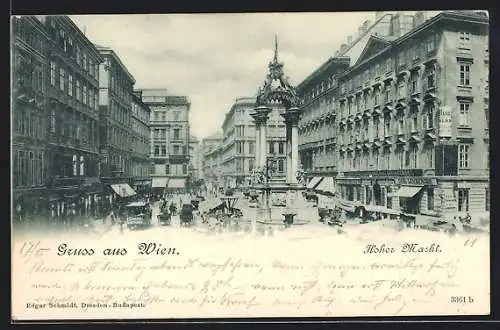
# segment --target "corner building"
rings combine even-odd
[[[222,127],[223,132],[222,149],[222,168],[225,188],[247,187],[252,184],[252,174],[255,167],[255,146],[256,142],[254,121],[250,114],[254,112],[254,108],[256,99],[249,97],[242,97],[236,99],[230,110],[226,115]],[[280,180],[284,181],[286,176],[285,131],[284,119],[280,114],[281,109],[277,106],[273,106],[267,124],[267,150],[268,158],[272,159],[274,164],[274,179]]]
[[[107,197],[113,199],[116,187],[122,187],[126,189],[123,193],[119,189],[121,198],[132,193],[130,186],[132,182],[132,155],[133,151],[132,140],[132,96],[135,79],[122,62],[118,55],[110,48],[98,46],[98,49],[104,60],[100,67],[99,84],[100,132],[101,142],[100,146],[101,160],[101,181],[105,188]]]
[[[337,94],[333,103],[335,116],[336,142],[336,188],[342,207],[351,212],[359,206],[377,205],[415,215],[437,216],[489,212],[488,119],[488,17],[476,12],[453,11],[441,13],[417,26],[402,36],[393,40],[378,36],[371,36],[355,64],[336,77]]]
[[[138,192],[148,192],[151,185],[151,180],[150,173],[151,169],[150,152],[150,124],[149,126],[150,109],[146,104],[142,102],[142,91],[133,91],[132,95],[131,142],[132,151],[131,156],[131,174],[133,178],[132,184],[134,189]]]
[[[142,89],[142,100],[150,109],[150,128],[151,144],[150,157],[153,167],[152,174],[152,188],[159,193],[166,192],[182,192],[186,191],[186,183],[189,173],[189,139],[190,135],[189,116],[189,112],[191,104],[186,96],[178,96],[172,95],[165,89]]]

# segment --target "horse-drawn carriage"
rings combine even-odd
[[[180,225],[183,226],[190,226],[194,224],[194,215],[195,207],[190,203],[184,203],[181,208],[181,209],[179,213]]]
[[[227,228],[238,228],[239,224],[239,220],[243,217],[243,213],[240,209],[236,207],[238,199],[237,197],[225,196],[220,198],[216,198],[202,202],[199,207],[202,214],[203,222],[208,224],[212,230]]]

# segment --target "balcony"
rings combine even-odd
[[[458,86],[457,87],[457,97],[462,98],[471,98],[472,96],[472,86],[460,85]]]

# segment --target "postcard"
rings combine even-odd
[[[12,179],[12,322],[37,321],[241,318],[486,315],[490,313],[490,252],[489,115],[489,17],[487,11],[388,12],[18,16],[12,17],[11,173]]]

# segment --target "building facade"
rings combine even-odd
[[[201,175],[200,162],[200,142],[195,136],[191,134],[189,140],[189,174],[190,182],[193,183],[197,182],[201,178],[200,173]]]
[[[149,123],[150,113],[150,109],[146,104],[142,102],[142,91],[134,91],[132,95],[132,100],[131,145],[132,149],[131,160],[131,174],[133,178],[133,183],[135,191],[146,190],[150,189],[151,181],[150,173],[151,169],[150,152],[150,127]]]
[[[223,132],[222,149],[222,169],[224,180],[224,187],[228,188],[243,187],[251,185],[252,181],[252,175],[255,165],[255,124],[253,118],[249,115],[254,112],[255,102],[255,98],[245,97],[237,99],[225,117],[222,127]],[[272,107],[267,124],[267,146],[268,157],[272,158],[274,165],[273,178],[279,180],[284,180],[286,175],[286,152],[285,148],[286,142],[284,118],[280,114],[285,110],[278,107]]]
[[[41,22],[36,17],[25,16],[12,18],[12,31],[13,35],[12,48],[12,135],[12,188],[14,205],[20,212],[35,213],[39,212],[37,203],[41,197],[47,194],[47,185],[50,172],[48,136],[47,77],[47,62],[49,36]],[[29,206],[34,207],[26,210]]]
[[[158,189],[165,189],[173,191],[181,191],[186,189],[186,180],[189,174],[189,139],[190,133],[189,116],[189,112],[191,104],[186,96],[178,96],[170,95],[166,89],[142,89],[142,101],[150,107],[150,128],[151,144],[150,157],[153,165],[152,176],[152,187]]]
[[[329,106],[329,126],[336,131],[337,138],[331,151],[336,158],[325,157],[326,166],[338,173],[336,177],[337,193],[346,207],[352,209],[353,202],[363,205],[378,205],[412,214],[436,216],[469,212],[479,213],[489,211],[488,118],[488,18],[482,14],[471,12],[443,12],[415,27],[409,32],[394,40],[372,35],[357,60],[349,69],[335,76],[335,93]],[[325,163],[317,162],[313,166],[323,168]],[[319,86],[328,86],[327,80],[322,80]],[[317,93],[322,96],[327,92],[319,88]],[[309,96],[315,94],[305,93],[305,104]]]
[[[135,79],[131,74],[115,52],[111,49],[106,47],[98,46],[98,50],[105,60],[99,67],[100,76],[99,85],[100,130],[101,144],[100,143],[101,163],[101,179],[105,185],[116,184],[131,183],[132,175],[132,109],[133,87],[135,83]]]
[[[99,136],[98,81],[99,77],[98,66],[102,59],[96,48],[67,16],[37,16],[48,35],[46,77],[47,104],[46,121],[40,120],[45,126],[47,137],[47,168],[46,172],[47,182],[50,191],[47,195],[50,201],[48,208],[51,220],[56,221],[58,217],[70,214],[87,215],[97,212],[97,202],[101,187],[99,183]]]
[[[216,133],[203,139],[200,145],[202,161],[202,177],[204,180],[204,184],[207,195],[213,196],[218,189],[219,186],[223,186],[221,163],[222,145],[222,133]]]

